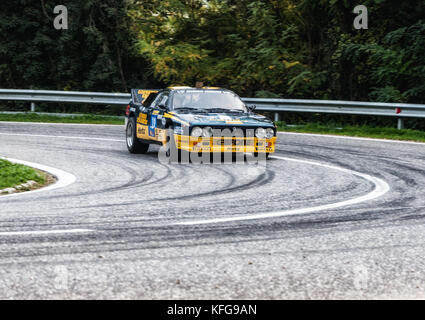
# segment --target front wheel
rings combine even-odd
[[[140,142],[137,137],[137,133],[136,120],[134,117],[130,117],[127,123],[126,132],[126,141],[127,147],[130,153],[137,154],[142,154],[147,153],[147,152],[149,148],[149,144],[143,143]]]

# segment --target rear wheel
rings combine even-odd
[[[136,119],[134,117],[130,117],[127,123],[126,132],[126,139],[127,147],[130,153],[139,154],[143,154],[147,152],[149,148],[149,144],[140,142],[137,137]]]

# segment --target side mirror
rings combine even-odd
[[[159,103],[158,108],[164,111],[168,110],[167,109],[166,105],[164,104],[160,104]]]
[[[248,108],[248,110],[252,112],[256,109],[256,105],[249,105]]]

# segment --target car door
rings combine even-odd
[[[160,142],[163,141],[165,132],[165,122],[163,122],[163,116],[166,111],[158,106],[168,106],[168,102],[170,94],[168,90],[164,92],[160,93],[151,105],[150,112],[148,116],[148,124],[149,122],[148,130],[148,134],[150,139]]]

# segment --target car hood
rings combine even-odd
[[[259,114],[247,113],[240,114],[236,113],[186,113],[174,112],[173,114],[179,119],[183,120],[184,122],[188,123],[192,126],[200,125],[201,126],[227,126],[225,125],[234,126],[245,126],[249,127],[254,126],[275,127],[274,126],[273,122],[268,118]]]

